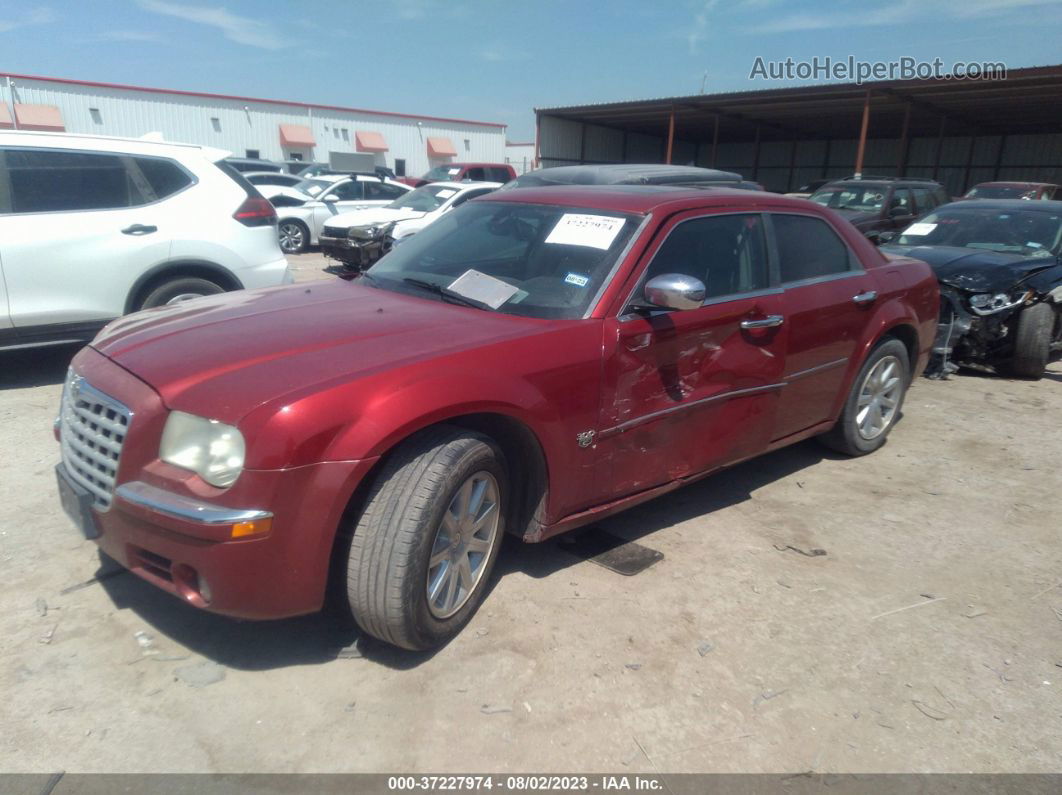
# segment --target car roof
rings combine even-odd
[[[521,181],[527,178],[530,185],[540,180],[553,184],[589,185],[628,184],[657,184],[737,182],[743,179],[738,173],[696,167],[655,164],[605,164],[601,165],[583,165],[552,167],[525,173],[516,179],[516,185],[522,188]]]
[[[992,181],[986,182],[978,183],[970,188],[989,187],[1012,187],[1016,188],[1027,187],[1057,187],[1056,183],[1018,181]]]
[[[248,171],[242,173],[244,177],[253,176],[260,176],[277,177],[279,176],[289,178],[300,179],[298,175],[296,175],[281,171]]]
[[[942,184],[936,181],[920,179],[860,179],[844,178],[831,181],[821,187],[830,187],[836,185],[860,185],[876,187],[898,186],[901,187],[918,187],[934,189],[942,186]]]
[[[452,188],[456,190],[466,190],[474,188],[480,188],[489,187],[496,188],[500,187],[503,183],[487,181],[434,181],[420,187],[445,188]]]
[[[942,209],[983,210],[987,209],[1032,211],[1062,213],[1062,200],[1052,200],[1032,201],[1021,199],[979,199],[975,201],[970,200],[950,202],[935,209]]]
[[[750,207],[781,207],[806,211],[810,209],[821,215],[822,207],[807,200],[761,191],[753,191],[726,186],[693,188],[667,185],[621,185],[566,185],[507,188],[497,191],[476,201],[498,201],[556,205],[625,213],[646,214],[660,208],[679,211],[685,207],[733,206]]]
[[[231,153],[225,150],[193,144],[165,141],[155,137],[132,138],[125,137],[17,130],[0,131],[0,144],[11,146],[22,146],[43,148],[83,149],[90,148],[97,151],[136,154],[178,156],[182,154],[200,154],[213,162],[229,158]]]

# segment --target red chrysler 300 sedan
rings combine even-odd
[[[57,471],[63,506],[86,535],[133,572],[195,606],[239,617],[274,618],[319,610],[331,575],[345,582],[352,613],[364,632],[413,650],[437,646],[456,634],[480,604],[505,531],[534,543],[646,500],[728,465],[815,435],[849,455],[879,448],[897,418],[908,383],[926,364],[937,323],[938,285],[928,265],[908,258],[887,258],[839,216],[810,202],[759,192],[638,186],[564,187],[503,191],[466,204],[385,256],[364,277],[218,295],[134,314],[111,323],[72,363],[57,424],[62,459]]]

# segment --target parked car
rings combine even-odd
[[[816,179],[802,185],[796,191],[783,194],[787,196],[797,198],[807,198],[824,186],[835,180],[831,179]]]
[[[989,365],[1011,375],[1040,379],[1050,358],[1062,350],[1062,201],[1028,201],[1018,200],[955,201],[920,219],[881,249],[885,252],[918,258],[930,264],[940,282],[942,299],[941,319],[931,374],[946,375],[962,364]]]
[[[451,163],[433,167],[420,178],[398,177],[399,180],[414,187],[418,187],[433,182],[443,181],[456,182],[468,180],[481,182],[488,181],[504,183],[508,182],[516,177],[516,172],[511,165],[503,163]]]
[[[474,198],[488,194],[500,187],[500,183],[482,182],[435,182],[412,190],[386,206],[343,213],[326,221],[320,236],[320,247],[326,256],[339,261],[351,272],[356,272],[372,264],[396,244],[418,232],[451,210]]]
[[[230,157],[226,157],[226,162],[234,169],[240,172],[261,172],[265,171],[274,172],[283,172],[285,167],[281,164],[266,160],[253,158]]]
[[[278,229],[280,247],[287,254],[301,253],[310,245],[317,245],[323,224],[336,215],[356,209],[385,206],[411,190],[408,185],[370,174],[350,175],[323,175],[305,180],[294,188],[270,187],[265,193],[276,208],[279,216]]]
[[[323,603],[330,575],[337,579],[363,632],[409,650],[436,647],[456,635],[483,600],[504,532],[537,543],[679,487],[722,467],[815,435],[849,456],[878,450],[899,417],[908,383],[926,364],[937,323],[938,286],[927,264],[902,257],[890,261],[838,216],[811,204],[761,192],[627,187],[512,189],[463,204],[396,248],[359,278],[216,298],[115,321],[74,359],[62,398],[58,476],[62,503],[84,534],[140,577],[200,608],[246,618],[272,618],[316,611]],[[104,452],[86,444],[84,429],[104,415],[114,433]]]
[[[276,214],[272,206],[224,160],[226,152],[190,145],[96,136],[12,131],[0,133],[0,348],[53,344],[90,339],[105,323],[125,313],[243,287],[276,286],[291,280],[286,261],[276,243]]]
[[[295,187],[304,181],[304,178],[298,175],[283,173],[285,172],[242,172],[245,179],[252,184],[259,188],[266,186],[291,187]]]
[[[832,182],[820,188],[808,198],[814,202],[837,211],[873,242],[877,242],[883,231],[903,229],[918,216],[948,202],[949,198],[943,186],[933,180],[889,178],[852,178]]]
[[[738,173],[695,167],[654,164],[614,164],[610,165],[584,165],[551,167],[528,172],[505,185],[505,190],[517,188],[568,185],[615,185],[628,184],[718,187],[739,187],[744,178]]]
[[[1025,182],[986,182],[973,186],[962,198],[967,199],[1006,199],[1047,200],[1062,199],[1062,193],[1058,185],[1047,183]]]

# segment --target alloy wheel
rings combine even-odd
[[[868,372],[861,386],[857,404],[856,423],[859,434],[863,439],[872,440],[883,434],[895,419],[903,389],[903,368],[898,358],[894,356],[883,356]]]
[[[304,236],[302,228],[298,224],[288,223],[282,224],[279,228],[279,240],[280,246],[285,253],[295,253],[302,248],[304,241]]]

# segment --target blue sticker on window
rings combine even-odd
[[[573,273],[568,273],[565,278],[564,282],[580,287],[586,287],[590,281],[589,277],[581,274]]]

